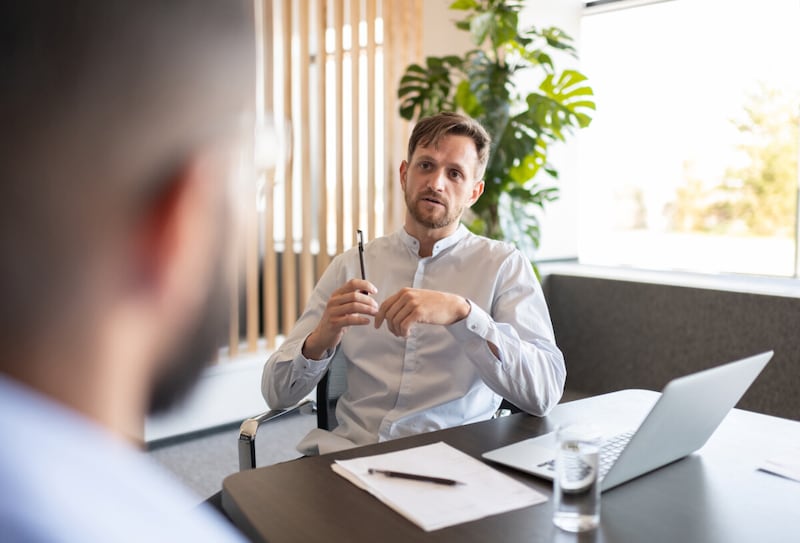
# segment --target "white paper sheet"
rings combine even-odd
[[[332,470],[373,495],[397,512],[427,531],[434,530],[504,512],[546,502],[548,497],[501,473],[480,461],[440,441],[433,444],[380,455],[341,461],[332,464]],[[451,479],[464,483],[452,486],[389,477],[379,474],[368,474],[370,468],[418,474]]]
[[[759,469],[785,477],[800,482],[800,446],[794,449],[786,451],[763,462]]]

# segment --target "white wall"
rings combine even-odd
[[[423,38],[422,42],[423,56],[443,56],[453,54],[461,54],[475,47],[467,32],[459,30],[455,27],[455,22],[463,18],[463,12],[447,9],[452,4],[452,0],[424,0],[423,5]]]

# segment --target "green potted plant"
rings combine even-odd
[[[461,111],[480,121],[494,139],[486,173],[484,194],[473,207],[467,225],[473,232],[514,243],[533,261],[534,250],[539,246],[540,232],[538,214],[545,204],[558,198],[558,187],[552,182],[558,178],[557,169],[546,160],[551,143],[564,140],[576,130],[588,126],[594,109],[593,92],[584,75],[573,69],[556,70],[553,53],[560,52],[576,56],[571,38],[557,27],[519,29],[518,17],[523,3],[509,0],[456,0],[449,8],[465,12],[465,18],[456,23],[457,28],[469,32],[476,48],[460,56],[428,57],[423,65],[413,64],[407,67],[399,85],[400,116],[411,121],[444,110]],[[520,92],[515,80],[522,71],[535,72],[539,80],[538,88],[530,92]],[[551,178],[541,182],[543,172]]]

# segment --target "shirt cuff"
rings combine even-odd
[[[302,349],[307,337],[307,335],[299,345],[295,358],[294,358],[296,366],[302,371],[307,374],[317,375],[326,371],[335,353],[335,349],[330,349],[326,350],[322,359],[312,359],[306,358],[303,354]]]
[[[475,304],[470,299],[465,299],[470,306],[470,311],[466,318],[448,326],[455,338],[464,341],[469,341],[479,339],[487,340],[491,326],[491,317],[482,309]]]

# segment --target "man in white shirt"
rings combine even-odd
[[[545,415],[561,398],[566,374],[563,357],[556,345],[543,293],[527,259],[511,245],[471,234],[460,222],[463,212],[482,195],[491,139],[478,122],[459,114],[444,113],[421,120],[415,127],[408,144],[408,159],[400,165],[401,184],[407,207],[404,229],[366,244],[364,255],[367,280],[360,279],[359,253],[355,247],[334,259],[319,281],[304,312],[282,346],[266,362],[261,389],[270,408],[290,406],[307,395],[323,375],[337,349],[347,362],[347,390],[338,402],[336,414],[339,425],[332,434],[314,430],[297,448],[307,454],[376,442],[491,418],[504,397],[530,414]]]
[[[0,121],[0,301],[0,539],[4,542],[230,542],[243,540],[230,524],[181,487],[140,450],[146,413],[166,409],[187,390],[215,351],[227,309],[222,261],[232,213],[226,174],[239,137],[243,111],[252,103],[254,48],[252,2],[248,0],[109,0],[57,1],[29,0],[0,3]]]

